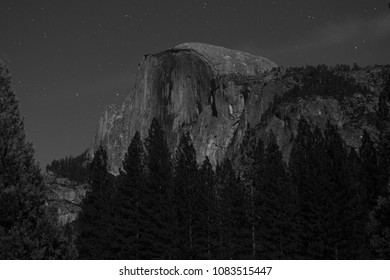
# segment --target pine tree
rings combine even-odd
[[[348,194],[349,198],[347,203],[344,207],[345,211],[345,218],[347,222],[346,230],[344,233],[347,237],[345,240],[346,243],[344,253],[344,259],[366,259],[370,258],[369,243],[369,237],[367,229],[367,226],[369,222],[369,214],[372,209],[369,203],[369,192],[367,189],[368,185],[363,181],[366,176],[362,161],[353,148],[348,155],[348,168],[346,176],[348,176]]]
[[[291,182],[297,197],[296,205],[298,209],[297,220],[298,227],[297,228],[297,237],[299,244],[299,258],[310,258],[309,252],[310,250],[311,240],[313,237],[311,232],[313,215],[312,202],[313,195],[312,186],[309,180],[313,175],[312,168],[313,166],[309,158],[309,152],[312,148],[313,135],[311,131],[310,126],[306,120],[302,118],[299,122],[298,125],[297,135],[296,135],[290,157],[289,168],[289,173]]]
[[[6,67],[1,62],[0,67],[0,129],[0,150],[1,154],[0,169],[0,187],[2,191],[10,189],[19,185],[29,184],[36,186],[40,184],[42,180],[38,166],[35,162],[33,155],[34,152],[31,143],[27,142],[24,131],[24,124],[19,112],[19,104],[11,88],[11,77]]]
[[[217,205],[216,180],[215,175],[208,157],[206,157],[200,169],[198,182],[200,182],[199,187],[200,198],[200,202],[198,207],[198,211],[200,211],[202,225],[201,230],[200,259],[214,259],[218,257],[218,248]]]
[[[388,78],[383,89],[380,93],[377,112],[377,128],[379,132],[378,155],[379,155],[378,162],[380,193],[383,196],[387,196],[389,191],[390,164],[390,114],[388,102],[390,102],[390,78]]]
[[[240,146],[239,174],[246,194],[247,215],[250,223],[251,236],[252,242],[252,258],[255,258],[256,254],[256,230],[255,207],[255,194],[256,196],[255,187],[255,160],[256,142],[255,131],[251,128],[248,122],[245,132],[243,140]]]
[[[370,214],[369,228],[370,232],[370,241],[372,253],[372,257],[375,259],[382,259],[389,260],[390,258],[390,202],[390,196],[384,197],[380,196],[374,209]]]
[[[245,196],[242,184],[240,182],[236,176],[233,168],[229,159],[225,159],[219,167],[218,165],[217,172],[219,193],[217,194],[219,198],[219,240],[220,238],[219,253],[221,259],[245,259],[250,258],[252,252],[251,247],[251,237],[249,220],[246,214]]]
[[[79,252],[79,257],[82,259],[101,259],[110,258],[110,244],[108,239],[107,241],[108,219],[111,210],[110,206],[112,190],[110,186],[109,178],[107,168],[107,155],[105,150],[101,144],[94,154],[94,157],[90,165],[89,178],[91,189],[87,194],[82,204],[81,211],[78,220],[78,234],[77,245]]]
[[[118,259],[139,259],[141,254],[140,249],[140,240],[143,230],[145,230],[143,225],[145,208],[143,209],[145,197],[144,193],[145,185],[144,150],[139,131],[137,131],[133,137],[123,161],[123,170],[120,170],[120,181],[113,197],[113,208],[111,220],[112,236],[110,239],[113,249],[113,258]]]
[[[328,234],[328,241],[325,245],[326,247],[325,258],[332,259],[345,259],[345,251],[348,250],[346,243],[347,238],[346,233],[349,221],[345,214],[345,208],[353,197],[349,193],[350,177],[348,167],[348,153],[344,142],[338,132],[337,127],[328,121],[326,128],[324,132],[325,148],[329,161],[329,162],[326,166],[326,170],[329,180],[328,186],[325,190],[327,208],[328,213],[326,217],[327,227],[325,229]]]
[[[44,205],[45,199],[42,187],[42,179],[39,168],[34,159],[32,144],[26,141],[23,121],[20,116],[19,109],[19,104],[11,88],[11,79],[8,71],[4,64],[0,61],[0,259],[43,259],[66,258],[73,258],[77,255],[72,249],[69,240],[55,227],[55,223],[48,214]]]
[[[156,119],[154,118],[149,129],[149,134],[145,141],[146,153],[147,151],[146,160],[147,173],[146,192],[148,199],[144,208],[148,210],[146,222],[150,223],[146,226],[147,231],[144,232],[142,240],[140,240],[143,254],[142,258],[153,259],[173,259],[173,242],[175,233],[173,229],[174,211],[173,206],[172,171],[172,165],[170,152],[166,140],[166,135]]]
[[[380,194],[374,209],[370,215],[369,227],[370,233],[370,240],[372,253],[374,258],[383,259],[390,259],[390,183],[389,179],[390,171],[390,115],[388,102],[390,101],[390,79],[387,78],[384,89],[381,91],[378,105],[377,118],[377,127],[379,131],[378,156],[378,178],[380,190]]]
[[[327,170],[332,166],[332,161],[327,152],[327,144],[321,131],[317,126],[312,133],[309,125],[306,120],[302,119],[299,123],[298,128],[298,133],[293,146],[289,168],[292,184],[296,190],[298,211],[297,220],[297,238],[300,249],[299,252],[301,258],[308,259],[326,259],[331,258],[329,251],[332,251],[335,233],[332,232],[337,229],[334,224],[335,210],[335,189],[334,182],[330,177],[334,175]],[[334,137],[330,133],[329,138]]]
[[[362,167],[361,171],[360,180],[367,188],[368,193],[367,208],[367,213],[370,207],[372,210],[377,201],[378,195],[382,194],[381,193],[381,189],[379,179],[380,174],[379,173],[378,158],[376,150],[374,144],[366,130],[364,130],[362,138],[362,144],[359,150],[359,154],[361,161]]]
[[[177,236],[178,245],[177,252],[179,253],[178,258],[187,259],[197,259],[200,257],[201,229],[201,219],[200,214],[203,209],[198,209],[201,195],[199,185],[198,177],[199,175],[196,159],[196,153],[191,140],[189,133],[186,133],[180,136],[179,143],[175,154],[174,194],[176,210]]]
[[[259,226],[259,238],[262,249],[260,257],[268,259],[290,259],[295,257],[295,252],[297,248],[295,233],[295,227],[294,219],[296,215],[295,200],[293,189],[288,183],[288,179],[281,153],[278,146],[274,135],[271,130],[269,137],[269,143],[265,152],[264,163],[264,171],[263,184],[261,188],[262,193],[258,200],[259,206],[259,210],[258,214],[261,218]]]
[[[263,216],[261,212],[262,210],[264,197],[263,196],[263,191],[265,172],[265,156],[264,143],[261,138],[259,139],[253,153],[252,167],[247,177],[249,177],[251,181],[252,194],[251,211],[251,220],[252,242],[252,258],[262,258],[265,253],[261,238],[263,229],[261,225],[262,223]],[[244,182],[248,180],[244,178]]]

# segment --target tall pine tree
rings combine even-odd
[[[147,179],[146,186],[146,194],[148,197],[145,207],[148,210],[146,219],[149,223],[146,228],[148,230],[144,232],[143,237],[140,241],[143,254],[143,258],[152,259],[172,259],[174,254],[173,249],[174,231],[172,226],[174,219],[174,211],[172,205],[173,199],[172,176],[172,164],[170,152],[167,144],[165,132],[154,117],[149,130],[149,135],[145,140],[146,154]]]
[[[94,157],[90,165],[89,178],[91,189],[87,194],[82,204],[81,211],[78,220],[78,234],[77,245],[79,252],[79,257],[82,259],[102,259],[111,258],[110,251],[110,243],[108,239],[108,231],[110,208],[112,191],[110,184],[107,168],[107,153],[101,144],[94,154]]]
[[[384,87],[380,94],[377,115],[377,127],[379,131],[378,156],[378,167],[380,194],[374,209],[370,215],[370,224],[369,222],[371,238],[370,240],[373,256],[375,258],[386,259],[390,259],[390,183],[389,179],[390,171],[390,114],[388,102],[390,101],[390,77],[387,77]]]
[[[140,241],[142,234],[145,229],[144,223],[145,217],[144,200],[148,198],[145,195],[145,185],[144,150],[139,131],[137,131],[133,137],[123,161],[123,168],[120,172],[120,181],[113,197],[113,208],[111,220],[112,234],[111,242],[114,248],[113,253],[113,258],[120,259],[138,259],[141,257],[140,246]]]
[[[248,217],[246,214],[246,202],[244,189],[238,178],[236,177],[235,172],[229,159],[225,159],[220,166],[217,167],[218,189],[218,194],[219,201],[218,205],[219,215],[219,249],[220,259],[249,259],[252,253],[251,246],[251,238],[250,225]]]
[[[366,259],[370,258],[370,250],[369,237],[367,229],[367,225],[369,221],[369,213],[372,209],[369,203],[370,196],[367,187],[371,186],[363,182],[366,176],[362,161],[354,149],[351,149],[348,155],[348,168],[346,176],[348,176],[348,196],[350,197],[345,207],[345,214],[347,221],[346,231],[344,233],[345,235],[354,238],[346,238],[346,248],[344,252],[344,258],[349,259]]]
[[[324,230],[327,234],[327,241],[325,244],[325,251],[323,257],[330,259],[344,259],[346,256],[347,247],[346,240],[349,238],[346,234],[350,223],[345,210],[352,197],[349,191],[350,180],[348,164],[348,154],[345,143],[338,132],[337,127],[328,121],[324,134],[326,156],[329,160],[325,167],[325,174],[329,180],[325,189],[325,201],[327,215],[325,215]]]
[[[269,259],[288,259],[295,258],[297,248],[296,237],[296,231],[295,218],[297,213],[295,205],[295,195],[291,186],[288,182],[288,178],[282,156],[273,133],[271,132],[269,138],[269,143],[265,151],[265,155],[263,159],[264,173],[264,177],[258,191],[260,193],[256,201],[258,205],[257,209],[257,214],[260,218],[258,228],[258,237],[260,249],[260,253],[259,257]]]
[[[200,257],[201,229],[201,209],[198,208],[200,203],[200,188],[198,187],[199,181],[197,180],[199,175],[196,159],[196,153],[189,133],[186,133],[180,136],[179,143],[175,153],[174,191],[174,199],[176,211],[175,215],[176,220],[177,236],[178,246],[177,251],[179,254],[178,258],[191,259],[197,259]]]
[[[255,163],[256,149],[256,142],[255,131],[251,128],[248,122],[245,132],[243,140],[240,146],[239,161],[239,173],[246,195],[247,215],[249,220],[250,226],[251,236],[252,258],[255,258],[256,254],[256,224],[257,226],[255,215],[255,198],[256,194],[255,181],[256,167]]]
[[[291,183],[297,196],[296,204],[298,208],[297,221],[298,226],[297,230],[297,234],[299,245],[299,258],[312,258],[309,253],[311,244],[312,244],[311,240],[313,237],[311,232],[312,226],[312,221],[314,214],[312,203],[313,194],[312,185],[309,180],[313,174],[312,169],[313,165],[310,161],[308,151],[312,150],[313,135],[310,126],[306,120],[302,118],[298,124],[297,134],[294,140],[294,144],[291,152],[289,166],[289,171]],[[314,205],[317,202],[313,202]]]
[[[381,187],[380,192],[381,196],[386,196],[389,191],[390,161],[390,114],[389,107],[388,103],[390,102],[390,77],[387,77],[384,88],[380,93],[378,104],[377,113],[377,128],[379,132],[378,151],[379,156],[378,160],[379,170],[379,183]]]
[[[216,182],[215,173],[212,168],[211,164],[207,156],[200,169],[198,181],[200,183],[199,186],[200,199],[199,204],[197,208],[200,213],[201,217],[202,226],[201,227],[201,234],[200,253],[199,257],[202,259],[214,259],[218,257],[218,248],[217,205],[217,201]]]
[[[359,156],[361,160],[361,168],[360,179],[361,183],[367,187],[368,195],[367,204],[367,213],[369,208],[373,209],[381,192],[381,188],[379,180],[380,173],[378,163],[378,158],[374,143],[371,139],[370,136],[365,129],[362,136],[362,144],[359,150]]]
[[[18,102],[11,88],[11,78],[8,70],[4,64],[0,61],[0,259],[48,259],[75,258],[76,254],[68,238],[56,228],[55,223],[48,214],[44,205],[45,199],[42,187],[42,179],[39,168],[34,159],[32,144],[26,141],[23,121],[20,115]]]

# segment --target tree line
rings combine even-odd
[[[387,86],[381,94],[378,107],[378,140],[375,144],[367,132],[363,132],[361,148],[357,151],[347,146],[341,137],[336,126],[329,122],[323,132],[318,126],[313,128],[304,118],[300,120],[288,166],[284,162],[274,134],[270,133],[267,143],[255,137],[255,131],[248,126],[239,153],[233,162],[227,159],[217,165],[215,172],[206,156],[202,164],[197,164],[195,151],[189,133],[182,134],[178,146],[172,156],[167,146],[165,134],[155,118],[151,125],[148,136],[143,143],[138,131],[134,136],[123,161],[123,168],[115,181],[110,182],[107,171],[107,156],[103,146],[98,149],[91,164],[90,180],[92,189],[83,205],[83,210],[78,221],[79,235],[77,242],[80,258],[91,259],[301,259],[354,259],[389,258],[389,184],[390,121],[386,95],[389,90]]]
[[[313,94],[326,97],[331,97],[340,101],[347,97],[353,96],[353,94],[358,93],[365,95],[371,93],[367,86],[360,84],[351,76],[348,74],[352,71],[348,65],[337,65],[333,67],[329,67],[325,65],[317,65],[319,66],[292,67],[286,69],[285,78],[290,77],[294,80],[295,84],[283,97],[283,100],[292,102],[300,98],[305,98],[313,96]],[[352,70],[353,71],[360,69],[355,63]]]
[[[46,166],[46,170],[54,173],[58,176],[64,177],[76,182],[83,183],[88,182],[88,165],[89,161],[88,154],[88,149],[81,154],[75,157],[69,156],[62,158],[58,160],[54,160]]]

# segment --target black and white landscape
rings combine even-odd
[[[0,48],[0,259],[326,259],[390,259],[390,56],[390,12],[386,1],[352,1],[317,3],[302,1],[181,1],[104,2],[40,1],[25,6],[9,0],[1,11],[0,28],[6,43]]]

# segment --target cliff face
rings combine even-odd
[[[75,220],[81,210],[81,203],[89,189],[89,184],[80,184],[73,182],[66,178],[59,178],[54,173],[49,172],[44,175],[45,189],[45,193],[47,200],[47,206],[53,213],[56,217],[59,224],[64,225],[71,222]]]
[[[178,140],[178,135],[184,131],[191,131],[199,160],[203,160],[207,155],[213,164],[222,159],[231,143],[237,130],[239,122],[244,113],[246,100],[249,91],[248,84],[236,80],[235,74],[258,77],[263,73],[270,70],[278,65],[267,59],[254,56],[246,53],[198,43],[187,43],[157,54],[144,56],[139,65],[134,88],[119,109],[112,106],[106,108],[100,121],[94,141],[92,153],[101,142],[107,149],[111,171],[117,173],[124,155],[135,132],[140,131],[142,137],[147,137],[147,131],[153,118],[156,117],[166,130],[169,147],[174,148]]]
[[[256,134],[267,142],[268,134],[273,130],[286,161],[288,160],[299,119],[305,117],[313,126],[318,125],[323,129],[328,119],[338,125],[341,133],[347,144],[355,148],[359,147],[363,128],[375,135],[372,117],[385,76],[390,73],[389,67],[369,67],[357,69],[334,69],[335,76],[351,79],[345,84],[360,84],[359,88],[354,85],[348,95],[336,98],[333,91],[338,91],[331,83],[325,93],[311,90],[310,95],[292,99],[288,97],[295,86],[302,87],[308,73],[292,70],[288,71],[281,69],[272,61],[242,52],[198,43],[187,43],[154,55],[145,55],[139,65],[134,89],[119,108],[108,106],[105,110],[99,124],[91,153],[95,150],[101,141],[108,152],[110,171],[117,173],[134,133],[138,130],[143,138],[147,137],[151,120],[156,117],[166,132],[169,146],[173,151],[178,141],[178,136],[183,132],[189,131],[192,136],[199,163],[207,155],[214,166],[226,156],[232,157],[239,148],[247,123],[256,128]]]

